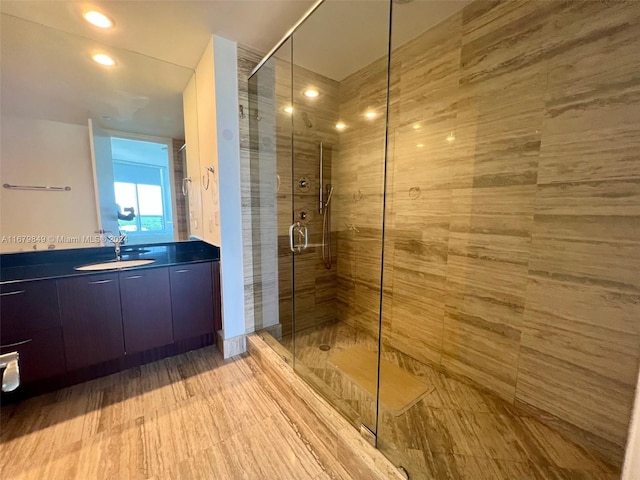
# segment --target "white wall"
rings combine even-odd
[[[70,237],[93,236],[98,228],[94,192],[88,127],[44,120],[1,115],[0,156],[0,183],[52,186],[70,186],[71,192],[46,192],[0,189],[0,235],[5,237],[26,235],[47,237],[45,242],[16,243],[7,241],[0,243],[0,252],[27,251],[46,249],[51,243],[58,248],[73,248],[98,245],[87,241],[76,243],[60,241],[59,236]]]
[[[237,47],[236,43],[214,35],[213,42],[213,61],[215,68],[215,114],[217,125],[217,160],[220,182],[220,207],[221,241],[223,317],[224,338],[228,339],[245,333],[242,223],[240,169],[240,158],[237,65]]]

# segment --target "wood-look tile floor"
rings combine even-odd
[[[278,406],[277,395],[262,372],[248,356],[225,361],[212,346],[27,400],[19,404],[2,406],[0,422],[0,479],[86,480],[101,479],[309,479],[350,478],[339,465],[323,465],[317,454]]]
[[[434,389],[421,400],[402,415],[394,415],[381,408],[378,426],[378,444],[383,453],[396,465],[404,465],[413,479],[492,480],[612,480],[620,478],[620,471],[605,463],[595,454],[572,442],[559,433],[499,398],[450,377],[395,350],[385,347],[383,357],[418,377]],[[364,391],[333,367],[328,360],[332,352],[358,345],[377,351],[377,341],[366,332],[358,331],[341,322],[320,325],[296,334],[296,364],[299,372],[357,426],[361,422],[375,428],[375,401]],[[290,336],[281,340],[281,345],[291,352],[292,342]],[[317,347],[324,344],[331,347],[328,352]],[[384,377],[380,386],[384,389]]]

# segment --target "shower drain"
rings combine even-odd
[[[320,350],[323,351],[328,351],[332,348],[329,345],[325,344],[321,344],[319,347]]]
[[[408,471],[401,465],[397,467],[401,475],[407,480],[411,479],[410,478]]]

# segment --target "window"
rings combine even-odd
[[[170,144],[150,141],[116,137],[111,137],[114,193],[118,211],[118,228],[128,235],[128,244],[172,241],[174,237],[172,209],[172,193],[170,175],[169,149]]]
[[[124,215],[130,212],[124,209],[133,208],[136,216],[131,220],[119,219],[118,223],[121,231],[128,233],[135,232],[162,233],[172,228],[167,225],[167,220],[164,214],[162,189],[160,185],[153,185],[118,182],[114,182],[116,202],[120,208],[120,212]]]

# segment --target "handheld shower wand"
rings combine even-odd
[[[324,185],[324,155],[323,144],[321,141],[319,144],[319,206],[318,210],[323,219],[322,232],[322,257],[325,268],[331,269],[332,265],[331,252],[331,231],[330,208],[330,204],[333,188],[330,184]],[[325,189],[326,187],[327,198],[326,203],[324,199]]]
[[[2,374],[2,386],[1,388],[3,392],[10,392],[16,389],[20,385],[19,360],[19,356],[18,352],[12,352],[6,354],[0,355],[0,368],[4,368],[4,372]]]
[[[328,193],[326,204],[324,205],[323,218],[322,245],[322,256],[325,268],[331,269],[332,265],[331,242],[331,232],[330,203],[334,187],[328,184],[326,188]]]
[[[324,210],[325,206],[324,199],[324,188],[323,175],[324,171],[323,160],[323,144],[321,141],[319,144],[319,208],[318,210],[320,215],[323,215]]]

